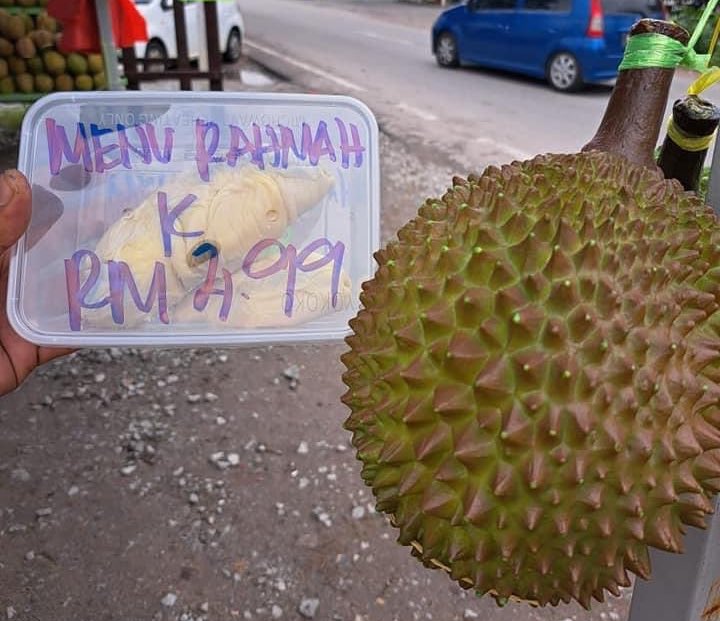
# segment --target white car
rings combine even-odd
[[[146,21],[149,41],[135,44],[135,53],[138,58],[163,61],[169,58],[177,58],[177,52],[173,8],[173,0],[134,0],[136,7]],[[234,0],[219,0],[216,5],[218,12],[219,46],[224,58],[227,62],[236,62],[241,56],[244,37],[244,23],[240,12]],[[190,59],[198,59],[200,50],[199,45],[201,33],[200,11],[204,11],[202,0],[184,0],[188,50]]]

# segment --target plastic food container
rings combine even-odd
[[[341,339],[349,332],[348,321],[358,312],[360,284],[372,276],[379,239],[379,178],[377,122],[363,103],[349,97],[282,94],[172,92],[51,93],[34,104],[24,118],[18,166],[32,184],[34,213],[29,229],[14,250],[10,268],[7,311],[13,328],[28,341],[47,346],[224,346]]]

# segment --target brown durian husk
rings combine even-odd
[[[442,346],[435,353],[418,334],[413,332],[413,316],[403,316],[403,310],[398,311],[395,325],[388,319],[392,304],[402,308],[402,298],[412,286],[418,297],[425,296],[429,299],[436,299],[443,287],[433,288],[435,284],[429,274],[442,273],[447,278],[444,283],[446,290],[456,285],[455,296],[466,283],[452,280],[453,270],[465,257],[452,254],[452,248],[447,245],[439,246],[435,255],[413,254],[411,263],[402,265],[404,248],[419,248],[426,242],[430,245],[438,239],[423,238],[437,222],[437,229],[443,229],[445,216],[452,210],[455,217],[467,227],[457,235],[465,234],[475,224],[469,204],[473,199],[473,192],[483,184],[484,177],[489,174],[496,184],[493,188],[501,187],[502,180],[514,172],[504,169],[496,169],[479,177],[453,178],[453,188],[441,199],[428,199],[419,212],[421,217],[408,223],[398,234],[398,242],[394,241],[375,255],[379,265],[375,278],[363,284],[361,299],[365,307],[349,325],[356,332],[345,340],[352,349],[341,357],[348,370],[342,376],[349,389],[341,399],[352,411],[344,426],[353,433],[353,445],[358,449],[358,458],[366,464],[363,474],[366,484],[371,485],[382,467],[387,474],[395,463],[398,470],[402,466],[411,466],[423,459],[422,452],[432,454],[433,442],[440,443],[444,441],[440,433],[423,436],[422,443],[413,445],[397,431],[397,442],[385,444],[384,431],[374,431],[377,418],[397,420],[400,426],[410,419],[416,425],[429,424],[430,417],[443,408],[451,413],[472,407],[452,396],[439,400],[439,405],[425,406],[420,400],[412,406],[397,404],[406,402],[394,400],[393,392],[402,380],[412,396],[412,386],[420,386],[426,378],[424,364],[430,365],[432,356],[442,354]],[[511,166],[527,175],[533,175],[533,164],[543,165],[549,162],[575,172],[574,167],[587,170],[588,162],[601,162],[600,154],[610,154],[608,167],[626,169],[624,180],[635,178],[646,187],[658,188],[657,192],[673,197],[684,196],[683,200],[694,201],[691,206],[701,212],[697,197],[690,198],[677,181],[665,179],[654,158],[654,149],[659,137],[674,71],[667,68],[627,69],[620,73],[600,124],[594,136],[584,146],[579,154],[544,155],[525,163],[514,162]],[[617,577],[590,588],[586,584],[581,586],[576,582],[558,585],[552,595],[544,593],[542,599],[510,592],[501,592],[492,586],[480,583],[470,575],[462,575],[462,570],[457,570],[452,577],[464,588],[475,588],[479,594],[491,594],[501,603],[512,601],[538,606],[575,600],[589,610],[591,598],[603,602],[605,589],[617,596],[620,587],[630,586],[627,571],[647,579],[650,574],[649,559],[645,556],[647,546],[672,552],[683,552],[679,533],[684,534],[686,525],[705,529],[703,515],[712,514],[713,510],[708,501],[695,498],[695,504],[683,514],[684,524],[679,527],[668,519],[638,534],[640,543],[626,546],[627,555],[618,570]],[[715,429],[699,428],[688,432],[692,437],[676,440],[684,451],[698,455],[696,468],[698,479],[703,481],[703,492],[709,497],[720,489],[720,410],[711,421]],[[401,497],[407,496],[418,481],[407,483],[411,488],[405,491],[392,491],[401,483],[393,483],[391,471],[387,479],[373,491],[378,499],[378,510],[389,514],[390,523],[401,530],[400,543],[410,546],[412,554],[421,560],[426,566],[454,573],[450,563],[429,551],[429,546],[410,534],[417,528],[415,524],[402,523],[396,516]],[[672,23],[646,19],[635,23],[630,36],[652,33],[662,34],[687,44],[690,37],[685,30]],[[441,514],[446,509],[430,495],[429,509],[422,508],[410,518],[410,522],[424,520],[426,515],[438,515],[449,524],[448,529],[466,518],[456,512],[451,518]],[[421,316],[416,325],[437,325],[438,334],[452,333],[453,321],[457,321],[457,306],[450,307],[456,318],[450,320],[442,314],[439,301],[437,314],[431,317]],[[417,364],[402,368],[399,362],[393,367],[393,356],[406,344],[409,351],[419,351]],[[704,350],[699,343],[692,355],[717,362],[720,345],[716,340]],[[482,386],[492,400],[492,391],[501,388],[502,377],[488,373]],[[491,210],[496,214],[511,207],[502,205],[502,194],[493,194]],[[605,472],[601,478],[607,476],[618,477],[622,488],[635,481],[628,481],[625,473]],[[699,485],[698,481],[683,474],[678,480],[688,486]],[[719,308],[717,302],[706,302],[705,317]],[[572,414],[580,427],[588,418],[582,411]],[[504,496],[503,483],[495,483],[495,496]],[[631,509],[636,502],[632,494],[624,492],[628,505]],[[710,223],[711,214],[702,211],[705,226],[715,227]],[[592,377],[590,386],[599,393],[603,387]],[[643,437],[627,439],[642,444],[649,435],[639,434]],[[601,419],[595,420],[589,417],[598,428],[606,423]],[[530,474],[523,475],[533,480],[538,473],[531,468]],[[394,342],[386,337],[386,331],[394,331]],[[485,415],[490,420],[490,414],[477,412],[478,421]],[[562,330],[562,325],[553,325],[551,330]],[[676,493],[660,488],[657,493]],[[583,475],[578,473],[578,486],[582,483]],[[427,491],[431,485],[425,483],[421,491]],[[406,280],[393,276],[396,270]],[[403,451],[415,452],[411,459]],[[638,507],[637,514],[641,520],[642,507]],[[489,227],[488,220],[482,220],[481,225]],[[485,561],[474,558],[476,566]],[[491,543],[497,548],[498,536]],[[422,264],[414,262],[417,257],[422,258]],[[504,301],[511,306],[513,300],[509,298]],[[590,497],[588,503],[596,502],[596,498]],[[716,299],[720,298],[720,291],[715,291]],[[444,476],[455,476],[449,470]],[[462,355],[469,355],[466,349],[461,351]],[[518,323],[522,325],[523,317],[519,316]],[[393,429],[392,424],[388,423],[386,429]],[[436,392],[433,403],[439,399]],[[530,522],[535,519],[528,513]],[[677,206],[673,216],[677,218]],[[631,515],[627,522],[635,520]],[[429,409],[424,415],[422,408]],[[622,449],[616,444],[615,451]],[[578,322],[574,319],[572,329]],[[539,180],[547,185],[548,180]],[[432,483],[440,481],[434,477]],[[623,330],[619,325],[618,334]],[[495,304],[501,303],[497,297]],[[428,518],[428,524],[434,523]]]

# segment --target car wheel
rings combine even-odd
[[[552,57],[548,64],[547,79],[551,86],[559,91],[566,92],[570,92],[578,90],[583,84],[581,72],[579,63],[574,55],[568,52],[560,52]]]
[[[240,32],[237,28],[233,28],[228,36],[224,58],[225,62],[236,62],[241,58],[242,52],[242,40]]]
[[[159,39],[153,39],[147,43],[145,54],[145,69],[148,71],[162,71],[166,69],[166,62],[168,59],[168,54],[164,44]]]
[[[436,43],[435,56],[439,65],[445,67],[457,67],[459,64],[459,59],[457,41],[455,37],[450,32],[444,32],[439,35]]]

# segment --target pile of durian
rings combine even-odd
[[[82,91],[101,90],[107,87],[102,56],[98,54],[63,53],[58,48],[58,42],[62,35],[57,21],[44,11],[36,16],[21,12],[14,14],[0,8],[0,94],[22,93],[27,94],[77,90]]]
[[[0,7],[21,7],[25,8],[42,7],[46,7],[48,4],[48,0],[0,0]]]

